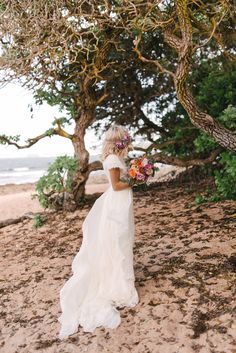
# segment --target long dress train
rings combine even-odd
[[[135,279],[133,265],[134,226],[133,203],[133,193],[132,189],[126,189],[119,191],[114,191],[112,187],[108,171],[112,168],[119,167],[121,171],[121,175],[126,173],[125,161],[114,154],[110,154],[103,162],[103,168],[108,178],[110,186],[95,202],[93,206],[87,215],[82,225],[83,237],[82,243],[79,251],[74,258],[72,264],[72,270],[73,274],[60,291],[60,302],[62,313],[58,319],[61,324],[59,338],[63,339],[76,332],[80,324],[85,332],[93,332],[96,327],[102,326],[108,328],[114,328],[118,327],[121,321],[120,314],[116,307],[121,307],[125,306],[132,307],[136,305],[139,301],[138,294],[134,284]]]

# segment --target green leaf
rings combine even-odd
[[[55,161],[49,165],[48,169],[46,174],[41,177],[36,184],[36,194],[33,195],[34,198],[38,198],[39,202],[43,208],[54,208],[55,206],[53,202],[53,196],[55,196],[65,192],[72,193],[72,188],[73,176],[77,168],[78,163],[75,158],[65,155],[57,157]]]

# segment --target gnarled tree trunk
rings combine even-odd
[[[85,192],[85,185],[91,171],[102,169],[102,165],[101,162],[97,161],[89,164],[89,153],[86,148],[84,139],[86,130],[93,122],[95,118],[95,111],[97,106],[107,97],[107,93],[105,92],[97,99],[93,87],[93,80],[86,76],[80,85],[81,90],[79,99],[78,100],[78,116],[75,120],[75,129],[72,141],[75,151],[74,155],[78,162],[78,167],[73,179],[73,196],[75,204],[78,205],[80,201],[84,198]]]
[[[195,102],[195,101],[189,90],[185,87],[181,88],[181,83],[176,82],[176,86],[175,84],[178,99],[188,114],[191,121],[197,128],[199,128],[210,136],[214,138],[215,141],[219,143],[219,145],[227,149],[236,152],[236,138],[233,133],[224,127],[223,125],[219,124],[217,120],[212,118],[210,115],[200,110]]]
[[[73,195],[75,203],[78,204],[80,200],[84,197],[85,191],[85,185],[90,173],[89,166],[89,153],[86,148],[84,139],[86,131],[86,129],[90,124],[94,117],[94,109],[81,109],[80,116],[76,121],[75,129],[74,134],[72,141],[74,148],[74,155],[78,162],[78,167],[73,179],[74,183],[73,188]]]
[[[188,86],[187,81],[189,73],[191,58],[194,52],[193,41],[193,31],[190,18],[188,6],[188,2],[184,0],[176,0],[177,13],[179,21],[182,36],[181,40],[176,41],[171,45],[178,51],[178,65],[174,77],[174,82],[177,96],[184,109],[186,110],[192,123],[210,136],[214,138],[219,145],[227,149],[236,152],[236,136],[222,125],[215,119],[207,113],[201,111],[196,102]],[[168,41],[168,33],[166,37]]]
[[[193,34],[194,30],[190,10],[191,1],[185,0],[175,0],[174,3],[176,8],[169,18],[169,23],[163,15],[162,11],[155,8],[158,14],[158,20],[155,26],[161,28],[165,42],[176,51],[178,58],[172,71],[166,68],[166,65],[163,66],[160,60],[149,59],[142,55],[139,48],[139,44],[141,40],[143,28],[135,40],[135,50],[141,60],[146,63],[152,63],[163,73],[170,75],[173,79],[178,100],[186,111],[192,123],[215,140],[219,145],[231,151],[236,152],[236,137],[233,131],[231,131],[222,125],[215,119],[205,112],[201,111],[194,98],[188,85],[188,80],[192,58],[197,49],[198,48],[208,43],[215,34],[215,32],[224,16],[224,12],[222,12],[221,20],[212,18],[212,24],[215,20],[215,26],[208,25],[204,27],[206,37],[205,42],[193,38]]]

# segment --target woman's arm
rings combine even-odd
[[[128,183],[120,181],[120,168],[111,168],[113,169],[109,169],[111,182],[113,190],[116,191],[123,190],[131,187]]]

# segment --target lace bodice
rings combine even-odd
[[[126,176],[127,172],[127,168],[123,159],[119,157],[115,154],[111,154],[107,156],[103,162],[103,168],[108,179],[110,184],[110,176],[109,169],[116,168],[120,168],[121,177],[122,177]]]

